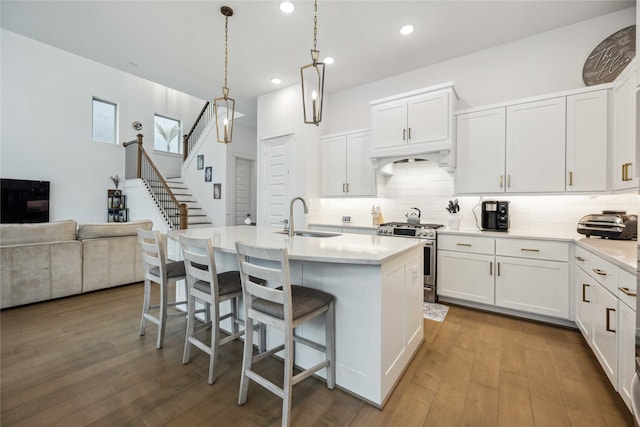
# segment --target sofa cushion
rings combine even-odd
[[[78,240],[112,237],[137,236],[137,229],[141,228],[145,230],[151,230],[153,223],[149,220],[142,220],[123,223],[110,223],[88,224],[80,224],[78,231]]]
[[[0,224],[0,245],[12,245],[55,242],[76,240],[76,236],[77,222],[73,220],[66,220],[57,222],[26,224]]]

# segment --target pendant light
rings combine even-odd
[[[319,55],[317,48],[317,0],[314,0],[314,43],[311,52],[312,63],[304,66],[300,70],[301,74],[302,94],[304,121],[307,124],[314,124],[318,126],[322,119],[324,81],[324,70],[325,64],[318,61]]]
[[[229,97],[229,90],[227,86],[228,45],[228,18],[233,15],[233,9],[227,6],[221,6],[221,12],[225,17],[225,56],[224,77],[223,96],[219,98],[214,98],[214,111],[216,122],[217,141],[226,144],[232,142],[234,118],[235,100]]]

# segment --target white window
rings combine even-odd
[[[117,106],[113,103],[93,98],[93,141],[116,144],[117,136]]]
[[[180,154],[182,153],[182,139],[180,138],[181,132],[181,121],[156,114],[154,117],[154,150]]]

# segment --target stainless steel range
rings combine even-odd
[[[441,224],[412,224],[395,222],[380,224],[376,234],[384,236],[415,238],[424,240],[424,278],[423,282],[424,288],[424,301],[433,302],[437,302],[436,267],[436,256],[437,228],[444,226]]]

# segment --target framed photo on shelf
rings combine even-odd
[[[214,199],[221,199],[221,183],[214,183],[214,188],[213,186],[214,192]]]
[[[210,166],[206,167],[205,168],[205,182],[211,182],[212,180],[212,167]]]

